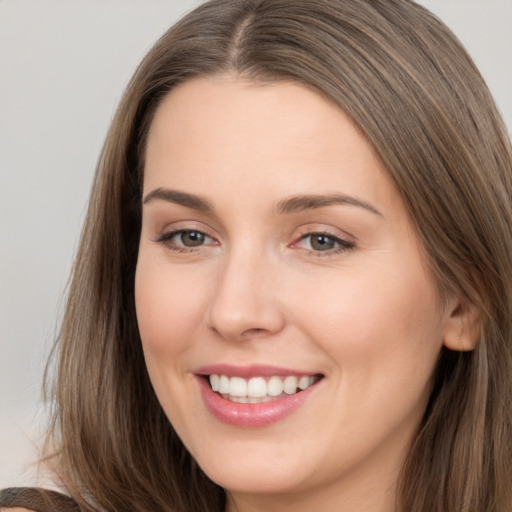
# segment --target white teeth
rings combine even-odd
[[[247,382],[245,379],[238,377],[231,377],[230,382],[230,386],[229,395],[236,397],[247,397]]]
[[[210,378],[210,383],[213,391],[217,392],[219,391],[220,377],[217,375],[211,375]]]
[[[248,382],[247,389],[247,396],[257,398],[263,397],[267,395],[267,384],[264,378],[260,377],[251,378]]]
[[[223,375],[219,377],[221,378],[220,379],[218,392],[220,393],[229,394],[230,392],[230,381],[229,377]]]
[[[298,380],[297,377],[293,376],[287,376],[284,381],[284,383],[283,388],[285,393],[289,395],[296,393],[298,384]]]
[[[316,382],[317,378],[310,376],[289,376],[283,377],[277,376],[273,376],[269,378],[259,377],[254,377],[247,380],[240,377],[229,377],[225,375],[217,375],[213,374],[208,377],[213,391],[217,392],[232,401],[243,403],[257,403],[270,400],[283,394],[291,395],[296,393],[301,390],[305,390]]]
[[[302,390],[306,389],[308,387],[313,383],[313,379],[312,377],[304,376],[300,378],[298,382],[298,387]]]
[[[246,397],[240,397],[232,395],[230,396],[230,400],[235,402],[242,403],[248,403],[249,399]]]
[[[272,376],[267,383],[267,394],[270,396],[275,397],[281,395],[283,391],[283,383],[281,378],[276,376]]]

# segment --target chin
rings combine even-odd
[[[306,468],[305,463],[294,460],[283,461],[275,458],[267,458],[261,461],[261,454],[255,453],[254,457],[248,456],[247,451],[240,451],[239,455],[233,459],[225,457],[220,461],[208,461],[198,460],[199,465],[211,480],[228,491],[251,494],[283,494],[304,488],[305,483],[312,477],[301,470]]]
[[[294,493],[296,489],[303,488],[301,481],[296,475],[280,474],[276,471],[263,473],[257,468],[253,468],[241,471],[237,471],[233,469],[221,470],[214,468],[206,473],[209,478],[227,491],[245,494],[272,495]]]

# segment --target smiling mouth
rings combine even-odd
[[[211,389],[224,399],[234,402],[254,404],[271,401],[300,393],[313,385],[323,378],[323,375],[306,375],[298,376],[290,375],[286,376],[254,377],[247,379],[241,377],[235,376],[230,377],[226,375],[212,374],[206,377]]]

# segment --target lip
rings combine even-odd
[[[200,389],[202,397],[207,408],[216,419],[226,424],[239,427],[254,428],[264,427],[277,422],[287,417],[303,405],[317,389],[323,378],[306,389],[292,395],[281,396],[270,401],[252,404],[233,402],[223,398],[217,393],[212,390],[205,376],[212,374],[235,376],[245,378],[249,378],[258,376],[265,377],[276,375],[282,376],[293,375],[318,375],[318,373],[305,372],[275,367],[255,365],[244,367],[236,367],[228,365],[214,365],[202,367],[195,374]]]
[[[318,375],[318,372],[313,372],[296,370],[292,370],[288,368],[266,365],[237,366],[225,364],[217,364],[213,365],[202,366],[194,372],[197,375],[205,376],[214,374],[221,375],[233,376],[248,379],[252,377],[291,376],[311,376]]]

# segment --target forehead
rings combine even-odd
[[[220,182],[232,190],[237,186],[238,194],[248,189],[260,190],[269,196],[269,179],[276,194],[286,195],[316,192],[323,193],[335,191],[363,196],[370,201],[389,202],[396,200],[396,193],[378,156],[371,145],[342,110],[332,102],[312,90],[295,82],[257,83],[228,76],[194,79],[178,86],[165,97],[156,112],[148,137],[144,185],[145,190],[167,185],[202,195],[216,191]]]

